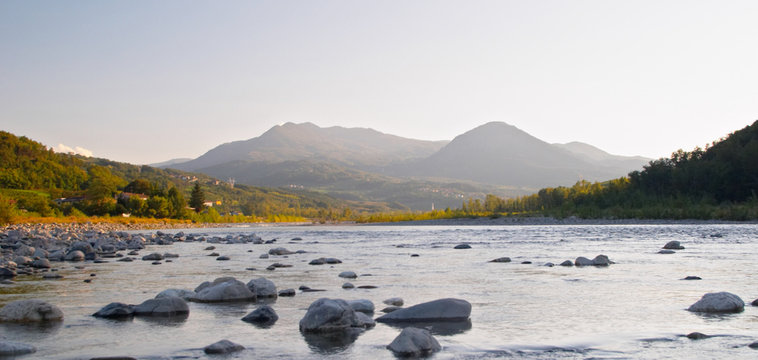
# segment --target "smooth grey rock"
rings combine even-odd
[[[47,268],[51,268],[51,264],[49,260],[47,259],[41,258],[43,259],[38,259],[33,261],[30,265],[34,268],[39,268],[43,269]]]
[[[593,266],[608,266],[612,263],[606,255],[598,255],[592,260]]]
[[[454,249],[471,249],[471,246],[468,244],[459,244],[455,246]]]
[[[351,307],[354,311],[365,313],[372,314],[375,309],[374,303],[367,299],[360,299],[358,300],[348,300],[347,302]]]
[[[105,318],[121,318],[128,317],[134,315],[134,305],[130,305],[118,302],[114,302],[107,305],[92,315],[92,316],[96,317]]]
[[[349,282],[347,282],[342,285],[343,290],[344,289],[351,289],[355,288],[355,285]]]
[[[402,298],[398,297],[394,297],[392,298],[386,299],[382,302],[387,305],[398,306],[402,306],[404,305],[404,301]]]
[[[84,253],[83,252],[78,250],[74,250],[65,255],[65,260],[68,261],[84,261],[86,257]]]
[[[687,309],[689,311],[696,312],[719,313],[733,313],[742,312],[744,309],[744,302],[740,297],[734,294],[726,292],[719,292],[715,293],[707,293],[702,298]]]
[[[232,277],[224,277],[216,279],[212,282],[205,282],[195,289],[196,294],[191,301],[202,302],[223,302],[246,301],[256,301],[256,295],[243,283]]]
[[[220,256],[215,259],[218,261],[226,261],[230,260],[230,257],[226,256]]]
[[[365,328],[366,324],[359,319],[355,312],[346,301],[339,299],[334,299],[322,298],[315,301],[310,305],[306,314],[299,322],[299,327],[301,331],[306,333],[313,332],[330,332],[347,330],[353,328]]]
[[[679,250],[683,250],[684,248],[680,243],[679,241],[668,241],[663,247],[663,249]]]
[[[325,260],[325,258],[320,258],[312,260],[309,263],[309,265],[322,265],[326,263]]]
[[[376,321],[381,322],[423,322],[446,321],[464,321],[469,319],[471,311],[471,304],[467,301],[460,299],[446,298],[415,305],[408,308],[400,309],[379,317]]]
[[[0,267],[0,278],[11,278],[16,276],[17,274],[18,273],[14,270],[6,267]]]
[[[593,261],[585,257],[578,257],[575,261],[575,265],[578,266],[590,266],[594,265]]]
[[[428,330],[411,327],[406,327],[401,332],[387,347],[387,348],[400,357],[419,357],[427,355],[442,349],[439,343],[431,334]]]
[[[27,299],[14,301],[7,304],[0,310],[0,322],[36,322],[59,321],[63,320],[63,312],[56,306],[44,301],[37,299]]]
[[[279,318],[274,309],[267,305],[263,305],[245,316],[241,320],[246,322],[253,323],[258,325],[267,326],[274,324]]]
[[[156,261],[163,260],[164,258],[164,256],[162,254],[158,253],[152,253],[142,257],[142,260],[147,261]]]
[[[181,298],[186,301],[189,301],[197,295],[194,291],[185,289],[166,289],[157,294],[154,298],[173,297],[177,297]]]
[[[277,297],[278,293],[275,284],[271,281],[265,278],[261,277],[256,279],[250,280],[246,285],[248,289],[258,297],[262,297],[266,298],[273,297]]]
[[[383,308],[381,311],[384,313],[388,313],[401,309],[401,307],[397,306],[390,306]]]
[[[18,265],[27,266],[31,264],[34,260],[32,258],[25,256],[18,256],[13,259],[13,261]]]
[[[686,277],[681,280],[702,280],[702,278],[698,276],[686,276]]]
[[[165,298],[151,299],[147,300],[140,304],[134,307],[134,315],[139,316],[163,316],[167,317],[184,315],[189,313],[189,308],[187,303],[182,299],[178,297],[163,297]]]
[[[295,254],[295,252],[294,252],[282,247],[277,247],[279,248],[274,248],[269,250],[268,253],[270,255],[276,255],[278,256]]]
[[[23,343],[10,341],[0,340],[0,357],[21,355],[33,353],[37,351],[36,347]]]
[[[511,259],[508,257],[501,257],[489,261],[489,262],[498,263],[504,263],[511,262]]]
[[[203,349],[206,354],[227,354],[244,350],[245,348],[244,346],[235,343],[225,339],[207,346]]]
[[[705,339],[711,337],[711,336],[698,332],[693,332],[691,333],[686,335],[686,337],[690,339],[695,340]]]
[[[292,297],[296,295],[296,293],[295,289],[289,288],[290,289],[286,289],[279,291],[278,295],[281,297]]]
[[[367,314],[363,312],[356,312],[355,314],[357,319],[358,327],[363,328],[373,328],[376,324],[372,317]]]
[[[261,259],[268,259],[269,257],[269,255],[267,254],[262,254],[258,257]]]
[[[758,341],[756,341],[748,345],[749,348],[758,350]]]
[[[751,304],[753,306],[758,306],[758,299],[754,300]]]
[[[358,277],[356,273],[352,271],[344,271],[337,275],[341,278],[347,278],[354,279]]]

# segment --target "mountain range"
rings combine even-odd
[[[196,159],[154,165],[204,173],[221,179],[234,178],[237,182],[251,185],[299,188],[322,192],[343,199],[394,203],[396,208],[427,209],[434,203],[439,207],[458,207],[464,199],[490,193],[502,196],[523,195],[544,187],[571,185],[580,180],[602,181],[624,176],[631,171],[640,169],[651,159],[613,155],[585,143],[549,144],[505,122],[492,122],[480,126],[456,137],[451,141],[427,141],[404,138],[364,128],[319,127],[311,123],[277,125],[258,137],[219,145]]]

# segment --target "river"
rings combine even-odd
[[[229,261],[217,261],[204,242],[183,242],[165,246],[150,246],[139,254],[154,252],[179,254],[172,261],[153,266],[150,261],[57,263],[62,280],[45,280],[31,276],[17,277],[13,285],[0,285],[0,306],[17,299],[40,298],[61,307],[66,317],[62,323],[44,326],[0,324],[1,338],[36,345],[37,353],[17,358],[75,359],[119,355],[148,359],[204,358],[203,347],[224,338],[246,346],[246,350],[224,358],[335,359],[395,359],[386,347],[401,330],[380,322],[352,342],[334,343],[303,336],[297,328],[309,305],[318,298],[369,299],[378,307],[374,318],[380,316],[384,298],[401,297],[407,306],[446,297],[461,298],[473,304],[470,325],[431,329],[443,348],[433,359],[584,359],[588,358],[627,359],[757,358],[758,352],[746,346],[758,339],[758,308],[748,304],[758,297],[758,226],[751,224],[683,224],[675,225],[422,226],[312,226],[193,229],[182,232],[218,236],[253,232],[265,240],[278,239],[272,244],[215,244],[215,252],[230,257]],[[218,305],[191,303],[189,317],[177,319],[148,319],[140,317],[124,321],[94,318],[90,315],[110,302],[141,303],[167,288],[193,289],[202,282],[229,275],[245,282],[261,276],[273,281],[279,290],[304,285],[324,292],[301,292],[269,302],[280,318],[271,328],[260,328],[239,320],[258,306],[252,303]],[[728,290],[747,302],[744,313],[710,316],[685,311],[705,293]],[[582,256],[590,258],[604,253],[616,264],[606,267],[563,267],[556,264]],[[657,253],[668,240],[679,240],[685,249],[666,255]],[[307,253],[259,258],[274,246]],[[314,266],[307,263],[322,256],[342,259],[342,264]],[[694,331],[717,336],[693,341],[683,336]],[[338,273],[349,270],[361,275],[352,281],[337,277]],[[357,286],[372,285],[374,289],[342,289],[347,280]],[[269,265],[279,262],[293,267],[265,270]],[[488,262],[498,257],[511,257],[508,263]],[[470,245],[471,249],[453,249],[462,242]],[[703,280],[680,280],[689,275],[698,276]]]

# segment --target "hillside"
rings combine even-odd
[[[169,200],[172,187],[179,191],[172,196],[188,200],[194,184],[201,184],[206,200],[213,202],[217,212],[264,216],[275,214],[283,214],[297,216],[314,216],[319,212],[340,210],[349,204],[320,193],[267,188],[238,184],[233,186],[206,175],[175,170],[133,165],[96,158],[88,158],[75,155],[56,153],[42,144],[24,137],[19,137],[0,130],[0,193],[12,199],[20,209],[34,212],[43,215],[68,214],[75,210],[90,214],[102,214],[121,215],[131,203],[116,202],[114,197],[122,191],[129,190],[143,194],[150,198],[143,204],[145,213],[155,217],[174,216],[166,212],[148,212],[150,207],[160,208],[171,206],[162,203]],[[53,202],[55,198],[82,199],[78,202]],[[356,210],[361,210],[360,204],[355,204]],[[181,209],[174,209],[177,217]]]

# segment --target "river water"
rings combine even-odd
[[[59,306],[66,316],[62,323],[50,326],[0,324],[0,338],[36,345],[38,353],[17,358],[72,359],[124,355],[148,359],[204,358],[203,347],[224,338],[243,345],[248,349],[226,358],[333,359],[394,359],[393,354],[385,348],[401,330],[381,322],[352,341],[330,342],[300,334],[298,324],[310,304],[318,298],[369,299],[376,305],[378,318],[384,298],[401,297],[407,306],[446,297],[463,298],[472,304],[471,324],[431,328],[443,348],[433,359],[633,359],[758,358],[758,351],[746,346],[758,339],[758,308],[749,305],[758,295],[758,226],[751,224],[708,225],[416,226],[330,226],[264,227],[182,230],[212,236],[254,232],[265,240],[277,239],[276,244],[215,244],[217,253],[231,257],[230,261],[218,261],[203,249],[209,244],[200,242],[148,247],[140,253],[169,252],[180,256],[156,266],[149,261],[94,263],[67,263],[59,265],[63,280],[43,280],[37,277],[19,277],[14,285],[0,285],[0,305],[23,298],[41,298]],[[223,305],[191,303],[189,317],[178,319],[133,319],[119,322],[89,316],[110,302],[139,303],[168,288],[194,289],[200,283],[223,276],[233,276],[244,282],[261,276],[273,281],[279,290],[304,285],[326,292],[298,292],[295,297],[281,297],[270,304],[281,318],[271,328],[260,328],[239,320],[258,306],[252,303]],[[739,295],[746,303],[744,313],[709,317],[685,310],[707,292],[727,291]],[[578,267],[544,266],[580,256],[592,258],[599,254],[605,254],[616,263],[608,267]],[[338,273],[349,270],[362,276],[349,281],[356,285],[374,285],[375,289],[343,289]],[[669,240],[678,240],[687,248],[668,255],[656,253]],[[261,259],[274,246],[307,253]],[[314,266],[307,263],[319,257],[337,257],[343,264]],[[692,341],[682,335],[697,331],[717,337]],[[270,271],[265,268],[276,262],[293,266]],[[487,261],[506,256],[513,260],[509,263],[492,263]],[[697,281],[680,280],[690,274],[703,278]],[[459,243],[470,243],[471,249],[453,249]]]

